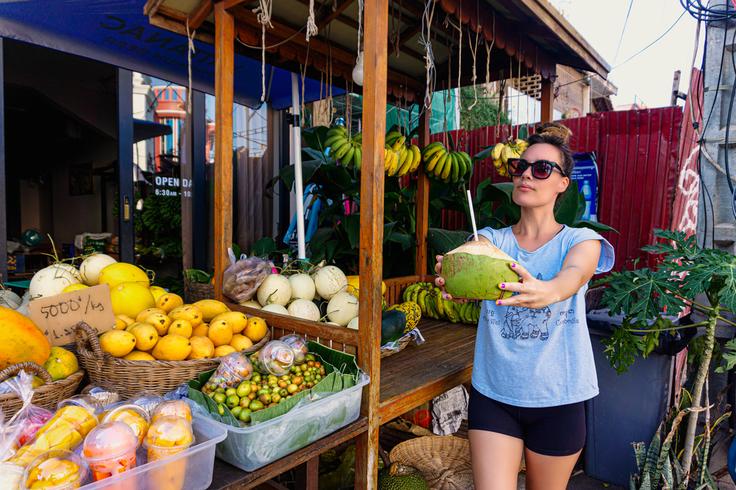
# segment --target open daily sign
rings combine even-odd
[[[109,330],[114,326],[115,320],[112,308],[109,286],[105,284],[53,296],[34,300],[29,303],[29,316],[45,335],[52,345],[57,346],[69,344],[75,342],[75,327],[78,322],[84,321],[99,333]]]

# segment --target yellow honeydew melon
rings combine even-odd
[[[89,286],[93,286],[99,284],[99,275],[104,268],[112,264],[117,263],[117,260],[105,254],[100,253],[96,253],[84,259],[80,266],[80,273],[82,281]]]
[[[111,289],[122,283],[139,283],[143,285],[147,288],[150,286],[150,281],[145,271],[134,265],[122,262],[118,262],[109,265],[102,269],[99,275],[99,284],[108,284]]]
[[[339,292],[345,291],[348,283],[345,274],[336,266],[329,265],[319,269],[319,270],[312,275],[316,288],[316,292],[321,298],[329,301],[333,296]]]
[[[259,303],[264,306],[274,304],[284,306],[288,304],[292,294],[291,285],[289,281],[285,276],[278,274],[269,274],[257,290],[257,298]]]

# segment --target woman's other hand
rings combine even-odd
[[[551,281],[546,281],[537,279],[532,275],[520,264],[515,262],[508,265],[513,269],[520,278],[520,282],[504,282],[499,284],[499,288],[505,291],[509,291],[517,294],[508,298],[497,300],[496,304],[500,306],[516,306],[534,309],[539,309],[561,300]]]

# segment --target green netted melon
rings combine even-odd
[[[510,295],[510,292],[501,290],[498,286],[502,282],[518,282],[519,277],[508,265],[515,260],[486,240],[468,242],[445,254],[442,263],[442,276],[445,281],[445,288],[449,294],[456,298],[461,298],[483,300],[496,300]]]

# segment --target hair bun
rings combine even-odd
[[[563,144],[568,145],[573,132],[564,125],[554,122],[550,123],[545,123],[539,126],[536,132],[541,136],[551,137],[559,140]]]

